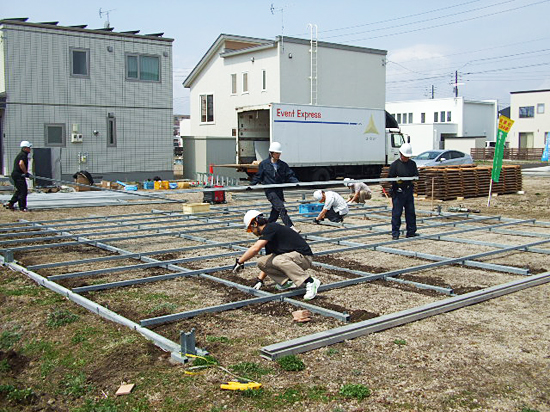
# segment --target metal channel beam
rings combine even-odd
[[[165,351],[171,352],[172,358],[184,362],[188,359],[182,354],[180,345],[110,310],[55,283],[48,280],[38,274],[12,262],[5,262],[0,255],[0,264],[4,265],[18,272],[22,273],[40,285],[60,294],[90,311],[106,319],[125,326],[139,333],[146,338]],[[206,355],[206,351],[198,348],[199,354]]]
[[[498,243],[481,241],[478,240],[466,239],[455,237],[451,237],[447,238],[442,236],[441,240],[453,242],[457,243],[461,243],[477,245],[481,245],[489,247],[498,248],[503,248],[509,246],[507,245]],[[530,248],[527,251],[529,252],[543,254],[550,254],[550,249]]]
[[[383,279],[389,281],[395,281],[399,283],[409,284],[416,287],[420,289],[428,289],[436,291],[443,294],[449,295],[453,295],[453,289],[447,288],[431,285],[424,284],[417,282],[409,281],[401,279],[397,279],[393,277],[389,276],[385,276],[380,279]],[[320,267],[349,273],[354,274],[358,276],[365,277],[369,277],[376,276],[376,274],[355,270],[340,267],[318,262],[314,262],[314,265]]]
[[[267,346],[261,349],[260,353],[262,357],[271,360],[287,355],[301,353],[333,344],[415,321],[478,303],[527,288],[544,284],[550,282],[550,271],[542,274],[532,276],[519,280],[454,297],[414,308],[382,316],[372,319],[305,336],[284,342]]]

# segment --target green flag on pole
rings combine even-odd
[[[513,125],[514,121],[506,117],[501,115],[499,118],[499,124],[497,134],[497,138],[495,146],[494,158],[493,159],[492,180],[495,182],[499,182],[500,172],[501,172],[504,149],[506,138],[510,129]]]

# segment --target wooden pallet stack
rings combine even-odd
[[[463,166],[443,167],[428,167],[419,169],[419,180],[415,182],[415,193],[420,197],[431,198],[441,200],[452,200],[458,197],[474,197],[487,196],[489,192],[492,170],[492,166],[478,166],[467,165]],[[516,165],[502,167],[499,182],[493,182],[492,193],[503,194],[508,194],[515,193],[521,190],[522,186],[522,178],[520,166]],[[383,167],[381,178],[388,178],[389,167]],[[382,186],[388,194],[391,187],[391,182],[383,182]]]

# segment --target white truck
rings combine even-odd
[[[382,167],[389,164],[399,156],[399,148],[405,141],[394,119],[382,109],[374,109],[286,104],[273,103],[269,105],[237,108],[238,124],[236,146],[236,164],[223,166],[233,166],[251,176],[257,171],[259,162],[267,157],[269,144],[274,141],[281,143],[283,152],[281,159],[288,163],[301,181],[325,181],[340,177],[365,178],[379,178]]]

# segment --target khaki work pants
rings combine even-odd
[[[257,265],[260,270],[264,272],[274,281],[278,284],[283,285],[288,279],[292,280],[295,285],[299,287],[309,276],[305,271],[312,267],[312,256],[306,256],[294,251],[279,255],[273,254],[260,257],[257,262]]]
[[[372,193],[368,191],[361,191],[359,192],[359,196],[357,202],[358,203],[365,203],[367,199],[368,200],[371,199],[372,195]]]

